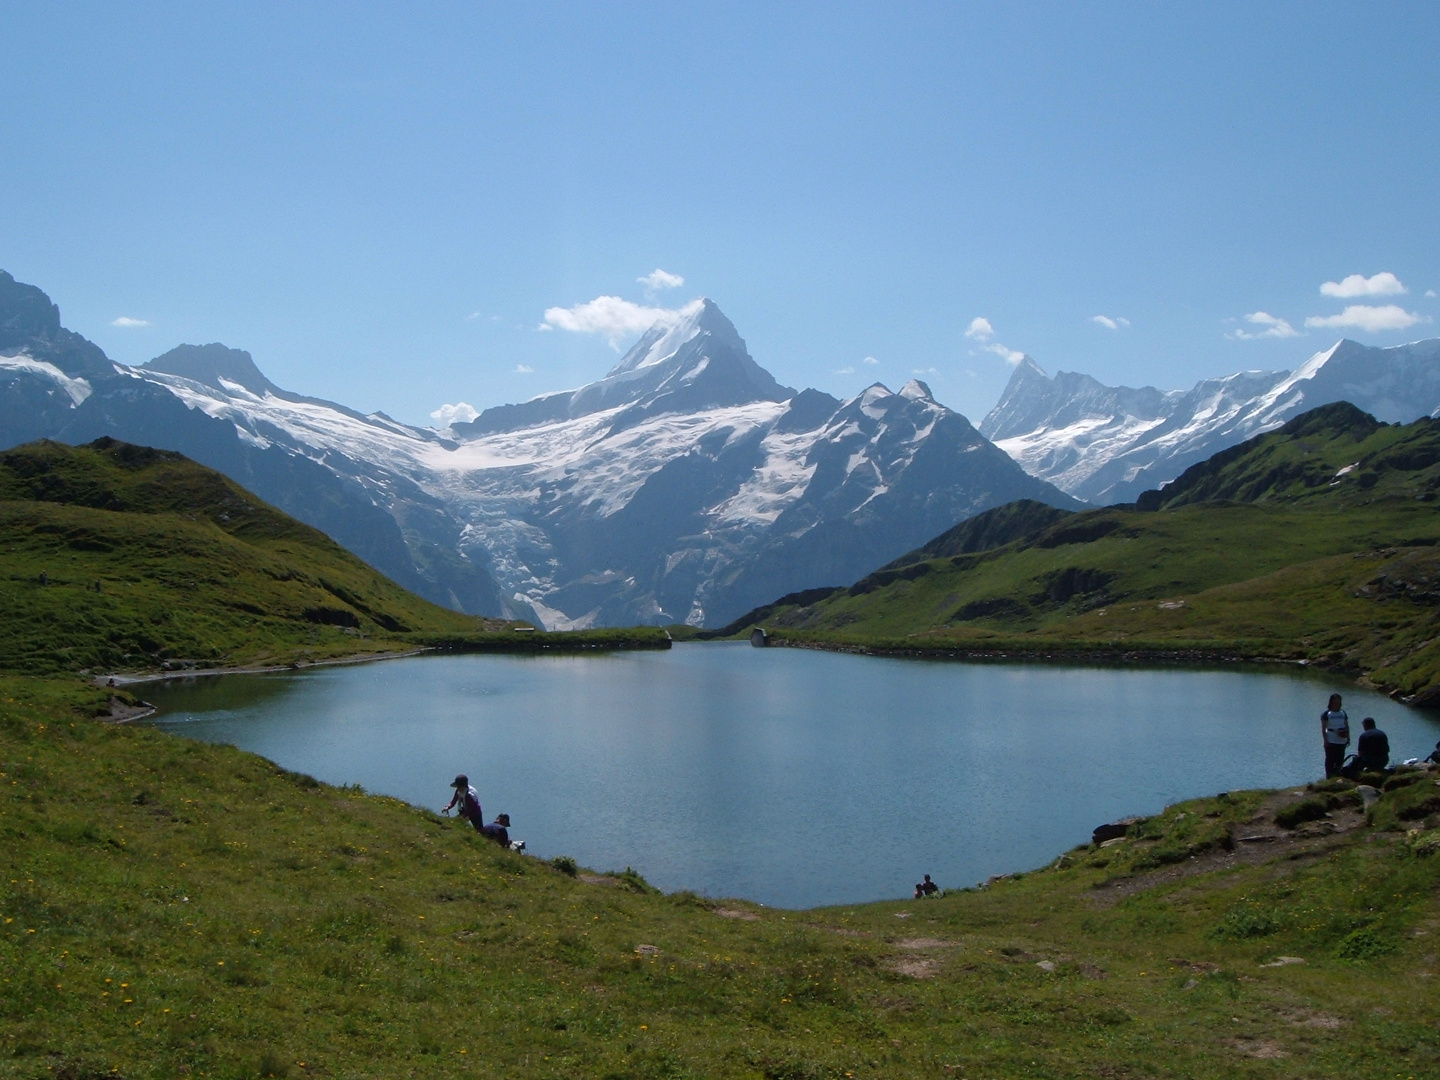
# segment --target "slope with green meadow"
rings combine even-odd
[[[351,787],[333,788],[234,749],[83,717],[103,705],[104,692],[60,680],[0,676],[0,1077],[41,1078],[305,1077],[720,1078],[811,1080],[894,1077],[1440,1077],[1440,1032],[1434,987],[1440,936],[1440,793],[1433,771],[1394,777],[1370,809],[1344,781],[1291,792],[1236,792],[1175,805],[1102,846],[1084,844],[1042,869],[940,897],[797,912],[687,894],[659,895],[632,872],[591,873],[563,858],[547,863],[500,849],[462,823]]]
[[[320,532],[275,509],[220,474],[178,454],[104,439],[78,448],[45,440],[0,453],[0,670],[24,673],[136,673],[314,662],[429,647],[453,649],[513,649],[668,646],[660,630],[620,630],[573,634],[516,633],[516,624],[461,614],[418,598],[367,565]]]
[[[905,651],[1273,658],[1313,662],[1351,673],[1422,702],[1440,694],[1440,420],[1386,426],[1342,402],[1305,413],[1278,430],[1223,452],[1134,504],[1071,514],[1027,503],[1011,504],[958,525],[929,544],[846,588],[813,591],[755,611],[720,632],[735,635],[762,624],[776,642]]]

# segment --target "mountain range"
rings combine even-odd
[[[105,436],[180,452],[231,477],[278,507],[323,531],[397,582],[431,600],[470,613],[534,619],[551,630],[634,623],[718,625],[782,593],[855,579],[970,516],[1020,498],[1073,509],[1077,501],[1024,470],[917,380],[893,392],[878,382],[844,403],[817,390],[785,388],[751,358],[736,329],[712,301],[696,301],[677,320],[650,329],[605,377],[580,388],[494,409],[440,431],[284,391],[265,377],[248,353],[221,345],[182,345],[140,367],[113,363],[97,346],[61,326],[59,310],[43,292],[0,271],[0,446],[47,438],[78,445]]]
[[[1248,371],[1202,381],[1188,391],[1106,386],[1088,375],[1062,372],[1050,377],[1028,356],[1020,361],[999,401],[978,427],[1030,473],[1089,503],[1101,505],[1134,501],[1145,490],[1158,488],[1216,452],[1282,426],[1288,419],[1321,405],[1346,400],[1383,422],[1404,423],[1440,413],[1440,338],[1385,348],[1368,347],[1345,338],[1293,371]]]

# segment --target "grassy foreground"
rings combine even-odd
[[[461,823],[356,789],[327,787],[243,752],[86,718],[106,706],[102,695],[66,681],[0,677],[0,1077],[751,1077],[784,1080],[866,1077],[1440,1077],[1440,852],[1440,790],[1432,773],[1389,791],[1364,815],[1356,793],[1330,784],[1306,795],[1238,793],[1174,806],[1105,848],[1079,847],[1043,870],[935,899],[799,912],[653,892],[634,874],[595,875],[500,851]]]

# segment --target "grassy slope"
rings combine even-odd
[[[184,660],[200,667],[312,661],[433,644],[456,650],[668,646],[662,631],[600,631],[576,635],[508,633],[505,622],[458,614],[420,599],[384,577],[321,533],[269,506],[225,477],[176,454],[104,440],[85,448],[38,442],[0,454],[0,607],[0,670],[32,673],[141,671]]]
[[[356,790],[329,788],[232,749],[78,718],[101,702],[58,681],[0,678],[0,1077],[320,1076],[695,1077],[1121,1076],[1440,1076],[1433,974],[1440,931],[1440,855],[1420,854],[1440,833],[1410,834],[1425,799],[1440,805],[1433,778],[1383,798],[1372,827],[1335,841],[1335,850],[1167,879],[1215,855],[1263,799],[1253,792],[1184,804],[1132,829],[1133,840],[1114,849],[1078,848],[1044,871],[936,900],[789,913],[640,891],[638,881],[587,881],[481,842],[466,825]],[[1304,957],[1305,964],[1263,968],[1276,955]]]
[[[1367,675],[1379,685],[1415,695],[1440,684],[1440,549],[1440,517],[1434,499],[1440,483],[1440,422],[1380,426],[1346,405],[1316,411],[1188,472],[1152,511],[1118,507],[1073,514],[998,548],[887,569],[823,600],[765,611],[765,626],[783,639],[847,642],[881,647],[1059,652],[1087,650],[1224,653],[1312,660]]]
[[[146,669],[168,659],[187,659],[206,666],[312,659],[408,646],[411,632],[461,632],[482,629],[485,622],[422,601],[373,570],[321,533],[275,510],[228,479],[177,454],[103,440],[86,448],[44,442],[0,454],[0,597],[8,616],[0,625],[0,668],[27,672]]]

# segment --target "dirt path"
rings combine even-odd
[[[1092,900],[1098,907],[1108,907],[1127,897],[1154,887],[1219,870],[1282,861],[1301,865],[1317,859],[1346,843],[1346,837],[1365,826],[1364,808],[1341,807],[1332,811],[1325,818],[1305,823],[1293,829],[1285,829],[1275,824],[1275,814],[1282,808],[1312,794],[1303,789],[1293,788],[1275,792],[1264,801],[1246,822],[1232,830],[1233,849],[1208,852],[1146,874],[1116,880],[1097,886],[1092,893]]]

